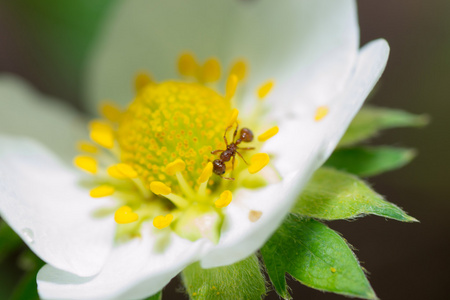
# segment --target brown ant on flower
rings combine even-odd
[[[228,131],[232,126],[228,126],[225,131],[224,135],[224,139],[226,146],[226,150],[215,150],[210,153],[214,155],[221,152],[220,158],[213,161],[213,172],[218,175],[224,179],[230,180],[234,180],[234,178],[229,178],[221,176],[226,172],[226,167],[225,163],[232,159],[232,171],[234,168],[235,158],[236,154],[240,156],[246,164],[248,164],[244,158],[237,150],[254,150],[254,147],[244,148],[237,147],[242,141],[247,143],[253,141],[253,134],[251,130],[247,128],[242,128],[239,134],[239,138],[235,141],[239,126],[236,121],[236,128],[233,135],[232,143],[228,144],[227,140],[226,135]]]

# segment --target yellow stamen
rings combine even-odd
[[[206,195],[206,191],[209,179],[212,175],[213,169],[213,164],[210,162],[208,162],[202,173],[198,179],[197,178],[197,183],[200,185],[198,190],[198,194],[203,197],[204,196]]]
[[[171,188],[169,187],[165,184],[161,182],[157,181],[154,181],[150,183],[150,188],[153,193],[157,195],[163,195],[165,196],[171,194]]]
[[[215,58],[211,58],[206,61],[203,66],[202,71],[202,78],[205,83],[214,82],[218,81],[220,79],[221,71],[220,65],[219,61]]]
[[[198,177],[197,183],[200,184],[204,183],[208,181],[212,174],[213,168],[213,166],[211,162],[208,162],[202,173],[199,178]]]
[[[119,122],[121,117],[122,113],[119,107],[118,107],[114,104],[110,102],[104,102],[106,103],[102,103],[100,107],[100,111],[101,115],[107,119],[112,122]]]
[[[227,127],[230,127],[234,125],[237,120],[238,115],[239,113],[238,109],[233,109],[231,115],[231,116],[227,124]]]
[[[274,85],[274,81],[270,80],[260,86],[257,92],[257,94],[260,100],[264,99],[269,93],[272,89]]]
[[[248,170],[250,174],[254,174],[258,172],[262,169],[269,163],[270,159],[268,154],[264,153],[257,153],[251,157],[250,165],[248,168]]]
[[[122,206],[116,211],[114,217],[115,221],[119,224],[126,224],[134,222],[138,220],[139,218],[139,216],[135,213],[132,211],[131,207],[127,206]]]
[[[100,186],[95,188],[90,191],[90,196],[94,198],[99,198],[108,196],[112,195],[115,191],[115,188],[111,186],[107,185],[102,185]]]
[[[230,76],[232,74],[236,75],[239,81],[241,81],[245,79],[247,72],[247,66],[245,62],[243,61],[237,61],[232,67],[232,68],[230,72]]]
[[[181,172],[185,169],[186,165],[184,161],[180,159],[176,159],[176,160],[172,162],[167,165],[165,170],[168,175],[172,176],[176,174],[177,172]]]
[[[278,126],[274,126],[262,134],[258,136],[258,141],[262,142],[266,141],[276,135],[279,131],[279,130]]]
[[[193,55],[189,53],[184,53],[179,57],[178,64],[178,70],[181,75],[186,76],[196,76],[197,74],[198,65]]]
[[[218,208],[223,208],[227,206],[231,203],[232,199],[232,195],[231,191],[227,190],[225,190],[225,191],[221,193],[220,198],[216,201],[215,202],[215,206]]]
[[[114,138],[113,129],[107,124],[103,122],[99,121],[92,121],[90,124],[90,136],[91,140],[103,147],[108,149],[112,149],[114,145]]]
[[[97,160],[91,157],[87,156],[77,156],[76,158],[75,156],[74,162],[75,166],[87,172],[92,174],[96,174],[97,173],[98,165]]]
[[[329,112],[329,108],[326,106],[321,106],[317,108],[314,119],[316,120],[314,121],[319,121],[323,119]]]
[[[225,99],[230,100],[235,94],[238,82],[238,78],[236,75],[232,74],[231,74],[228,79],[226,85],[226,90]]]
[[[99,153],[98,152],[99,149],[96,146],[89,142],[85,141],[81,141],[77,143],[77,147],[79,151],[85,152],[93,154]]]
[[[106,122],[101,120],[93,120],[89,122],[89,128],[91,131],[94,130],[111,130],[112,132],[112,128],[109,123]]]
[[[169,226],[171,223],[173,219],[173,215],[171,214],[166,214],[168,215],[164,216],[161,215],[154,218],[153,223],[154,226],[159,229],[162,229]]]
[[[137,178],[138,174],[137,173],[132,166],[129,165],[124,163],[120,163],[115,165],[111,166],[107,169],[108,174],[112,177],[118,179],[130,179]]]
[[[178,159],[173,162],[168,164],[166,167],[166,173],[169,175],[176,175],[179,185],[183,191],[188,197],[192,197],[194,195],[193,191],[191,187],[186,181],[182,173],[181,172],[185,170],[186,165],[184,161],[180,159]]]
[[[153,81],[151,77],[148,73],[144,72],[140,72],[136,74],[134,82],[134,87],[136,92],[138,92],[142,90],[145,87],[153,83]]]

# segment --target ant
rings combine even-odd
[[[237,147],[242,141],[247,143],[253,141],[253,134],[251,130],[247,128],[241,128],[239,138],[235,140],[238,130],[239,126],[236,122],[236,128],[233,135],[232,143],[228,144],[227,140],[226,135],[228,131],[233,125],[228,126],[226,129],[223,137],[226,145],[226,150],[215,150],[210,153],[214,155],[221,152],[220,158],[213,161],[213,172],[218,175],[224,179],[230,180],[234,180],[234,178],[229,178],[221,176],[226,172],[226,167],[225,162],[232,160],[232,170],[234,169],[235,157],[237,153],[240,156],[246,164],[248,164],[243,157],[237,150],[254,150],[254,147],[244,148]]]

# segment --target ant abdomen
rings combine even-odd
[[[239,137],[236,141],[236,136],[238,132],[238,124],[236,124],[236,128],[234,132],[232,142],[229,144],[226,137],[227,132],[231,127],[226,128],[223,138],[226,146],[226,150],[215,150],[210,153],[216,155],[214,154],[220,153],[220,159],[213,160],[213,172],[218,175],[225,179],[230,180],[234,180],[234,178],[227,178],[221,176],[226,173],[227,168],[225,163],[230,161],[232,158],[232,171],[234,168],[236,154],[240,156],[246,164],[248,164],[242,155],[238,150],[254,150],[254,147],[240,148],[239,145],[242,142],[249,142],[253,141],[254,136],[251,130],[247,128],[242,128],[239,132]]]
[[[223,175],[226,171],[226,166],[224,162],[218,159],[217,159],[213,161],[213,172],[217,175]]]

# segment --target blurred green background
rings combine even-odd
[[[377,191],[421,221],[421,224],[405,224],[376,217],[368,217],[350,222],[345,221],[331,222],[330,227],[340,232],[358,250],[356,254],[370,274],[369,278],[380,299],[444,299],[448,296],[447,288],[450,246],[450,229],[448,183],[450,128],[448,113],[450,109],[450,0],[421,1],[417,0],[367,0],[358,2],[362,44],[379,37],[387,39],[391,47],[391,56],[377,91],[371,100],[372,104],[403,109],[417,114],[426,113],[431,116],[431,124],[423,129],[398,129],[385,132],[372,143],[417,148],[419,156],[405,168],[370,179],[371,183]],[[115,1],[93,0],[66,1],[54,0],[37,1],[31,0],[0,0],[0,72],[18,74],[44,93],[56,96],[81,110],[82,78],[85,60],[102,18]],[[4,260],[0,254],[0,299],[8,299],[11,295],[13,288],[23,276],[17,262],[27,265],[27,258],[18,252]],[[344,299],[340,296],[318,292],[292,283],[294,299]],[[165,299],[181,299],[183,295],[173,292],[181,285],[175,279],[165,295]],[[16,294],[14,299],[27,299],[26,296]]]

